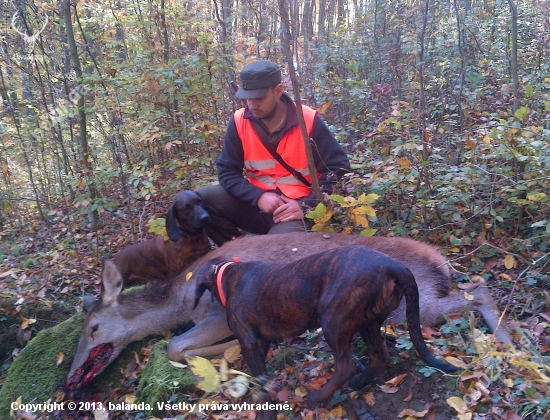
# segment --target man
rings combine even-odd
[[[209,236],[216,244],[220,245],[240,235],[240,229],[256,234],[268,234],[307,230],[304,214],[308,206],[314,206],[316,202],[311,186],[306,154],[295,105],[289,96],[283,92],[281,81],[281,69],[275,63],[265,60],[258,60],[244,67],[240,74],[241,85],[236,94],[237,98],[246,100],[246,107],[236,111],[228,124],[222,151],[217,163],[219,184],[202,187],[197,190],[203,201],[202,206],[210,213],[211,222],[206,228]],[[347,156],[317,112],[303,105],[303,114],[312,143],[313,154],[322,192],[332,193],[333,185],[351,168]],[[281,164],[269,150],[276,151],[282,159]]]

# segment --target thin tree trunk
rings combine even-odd
[[[79,142],[82,165],[85,174],[88,193],[91,203],[94,203],[98,197],[97,191],[93,179],[93,169],[87,139],[85,104],[84,92],[86,90],[82,84],[82,70],[78,53],[77,45],[74,36],[72,25],[71,4],[70,0],[66,0],[64,13],[68,43],[75,73],[77,78],[77,102],[79,121]],[[99,227],[99,219],[97,210],[89,210],[88,215],[92,229],[95,230]]]
[[[288,14],[285,5],[285,0],[278,0],[279,6],[279,11],[281,19],[281,41],[284,53],[288,62],[289,74],[292,82],[294,95],[298,117],[300,127],[305,147],[309,170],[312,181],[312,190],[314,191],[316,198],[320,201],[322,201],[323,197],[317,176],[317,173],[313,158],[309,135],[306,128],[300,97],[300,89],[292,59],[292,53],[290,50],[290,24]]]
[[[518,18],[516,5],[513,0],[508,0],[509,5],[511,14],[511,51],[510,64],[513,87],[513,94],[514,98],[513,103],[513,110],[514,112],[518,109],[520,100],[519,97],[519,88],[518,65],[518,59],[517,55],[518,45],[517,46],[518,38],[518,29],[517,24]]]

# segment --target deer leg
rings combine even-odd
[[[181,361],[187,357],[195,355],[210,355],[219,354],[220,346],[227,346],[220,351],[222,352],[236,342],[221,345],[211,346],[215,343],[232,336],[232,332],[227,324],[225,313],[221,312],[213,311],[205,318],[196,324],[193,328],[178,336],[173,337],[168,344],[167,351],[169,359],[173,361]]]
[[[451,293],[444,297],[434,296],[425,290],[420,295],[420,324],[433,326],[445,322],[445,316],[462,315],[469,310],[477,311],[481,314],[489,328],[500,342],[514,346],[511,336],[504,322],[499,325],[499,321],[501,314],[494,301],[488,289],[486,283],[481,282],[473,285],[463,291]],[[400,304],[398,309],[392,312],[387,320],[399,323],[406,321],[405,310],[405,299],[403,299]],[[468,300],[465,296],[473,296],[473,300]]]

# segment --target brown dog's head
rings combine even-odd
[[[206,290],[210,291],[213,299],[215,293],[216,283],[216,277],[220,267],[227,262],[232,260],[224,257],[217,257],[209,260],[203,265],[202,264],[193,276],[196,280],[196,286],[195,299],[193,309],[196,308],[200,299]]]
[[[166,218],[166,228],[169,238],[174,242],[178,240],[183,233],[186,237],[196,235],[202,232],[203,228],[209,221],[209,215],[201,206],[201,197],[193,191],[186,190],[177,194],[172,204],[168,210]]]

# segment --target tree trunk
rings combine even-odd
[[[93,169],[87,139],[85,104],[84,94],[86,90],[85,86],[81,84],[82,82],[82,70],[78,53],[77,45],[75,40],[72,25],[71,4],[70,0],[66,0],[64,9],[64,14],[67,36],[67,40],[77,80],[77,86],[76,91],[79,122],[79,145],[81,162],[85,176],[90,202],[94,203],[98,197],[93,177]],[[95,230],[99,227],[99,219],[97,210],[89,210],[88,215],[92,229]]]

